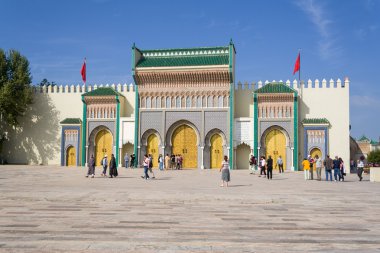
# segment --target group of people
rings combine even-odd
[[[126,168],[134,168],[135,160],[135,154],[131,154],[130,157],[127,152],[124,157],[125,167]]]
[[[333,173],[334,175],[334,181],[337,182],[341,181],[343,182],[346,175],[346,167],[342,158],[337,156],[333,160],[328,154],[324,160],[317,155],[314,158],[309,155],[308,158],[304,158],[302,163],[304,171],[305,180],[313,180],[313,172],[315,167],[317,175],[317,180],[321,182],[321,172],[323,167],[325,170],[325,175],[326,181],[333,181]],[[358,177],[361,182],[363,178],[362,176],[364,165],[364,157],[361,157],[357,164],[358,170]]]
[[[259,160],[260,161],[257,161],[255,156],[251,155],[250,160],[249,158],[249,163],[251,171],[251,174],[254,174],[258,167],[260,170],[259,178],[260,177],[264,174],[264,178],[265,176],[270,181],[273,177],[273,167],[278,168],[279,172],[280,173],[284,173],[284,166],[282,157],[280,155],[277,159],[274,167],[274,162],[270,154],[266,160],[265,156],[261,156]]]
[[[335,159],[331,159],[328,154],[324,160],[316,154],[314,158],[310,155],[302,161],[302,165],[303,167],[305,180],[314,180],[314,170],[316,170],[317,178],[316,180],[321,181],[322,168],[325,168],[325,173],[326,181],[333,181],[332,178],[334,172],[334,182],[343,181],[346,174],[346,169],[342,158],[335,156]],[[266,160],[264,155],[260,157],[259,161],[256,160],[255,156],[251,155],[249,162],[252,175],[257,171],[258,167],[260,171],[259,178],[263,175],[269,180],[271,180],[273,176],[273,167],[274,162],[270,154]],[[161,153],[158,158],[158,164],[161,171],[165,169],[182,170],[183,157],[179,154],[170,156],[167,153],[164,160]],[[115,156],[112,154],[109,163],[107,154],[101,159],[101,165],[103,169],[101,176],[106,177],[107,169],[109,166],[109,178],[117,177],[118,175]],[[150,179],[148,172],[152,173],[152,178],[156,178],[153,171],[153,158],[151,154],[145,154],[141,165],[144,167],[144,175],[141,177],[145,179]],[[228,157],[225,155],[220,170],[222,173],[222,185],[223,187],[225,182],[227,187],[230,180],[230,177],[228,161]],[[86,177],[94,178],[95,174],[95,160],[93,155],[91,155],[88,165],[88,171]],[[364,160],[364,156],[363,155],[357,162],[357,174],[361,182],[363,178]],[[129,156],[127,152],[124,158],[126,168],[134,168],[135,158],[134,154]],[[280,155],[276,160],[275,167],[279,169],[279,173],[284,173],[283,159]]]
[[[108,163],[108,158],[107,154],[105,154],[100,163],[103,169],[101,176],[103,177],[107,177],[106,172],[107,174],[107,169],[109,166],[109,176],[110,178],[117,177],[118,175],[116,160],[114,154],[111,155],[111,158],[109,162]],[[88,163],[88,171],[86,177],[89,177],[94,178],[95,174],[95,159],[93,155],[91,155],[91,156]]]
[[[165,169],[168,170],[169,168],[173,170],[181,170],[182,168],[183,162],[183,158],[181,154],[173,154],[169,156],[169,154],[166,154],[165,159]]]

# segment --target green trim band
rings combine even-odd
[[[116,114],[117,112],[116,123],[116,167],[118,167],[119,161],[119,152],[120,154],[119,145],[119,134],[120,116],[120,103],[119,96],[116,96],[117,105],[116,110],[117,108]]]
[[[299,170],[298,161],[298,95],[296,92],[294,95],[294,144],[293,159],[294,171],[298,171]]]
[[[83,118],[82,123],[83,121],[82,130],[82,158],[81,165],[84,166],[85,166],[86,162],[86,139],[87,121],[87,106],[83,96],[82,95],[83,109]]]
[[[234,169],[234,162],[233,152],[234,154],[233,139],[234,139],[233,132],[234,111],[234,91],[235,87],[233,77],[234,79],[233,71],[234,71],[233,67],[234,59],[234,53],[233,55],[234,46],[231,38],[231,41],[229,45],[229,59],[230,89],[230,129],[229,134],[230,138],[229,161],[229,165],[231,169]]]
[[[253,137],[254,141],[253,148],[253,153],[257,160],[259,160],[258,157],[259,156],[258,151],[258,113],[258,101],[257,94],[255,93],[252,95],[254,96],[253,109],[253,114],[254,112],[253,119]]]

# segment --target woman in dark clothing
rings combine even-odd
[[[268,181],[270,179],[272,179],[273,169],[273,160],[269,154],[269,156],[267,162],[267,177]]]
[[[118,175],[117,169],[116,166],[116,161],[113,153],[111,156],[110,165],[109,163],[110,173],[110,178],[115,177],[119,176]]]

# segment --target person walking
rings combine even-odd
[[[249,162],[251,173],[249,174],[254,174],[257,169],[257,163],[256,159],[254,155],[251,155],[250,160],[249,158]]]
[[[101,164],[103,167],[103,171],[101,175],[101,176],[105,177],[103,176],[106,176],[107,166],[108,168],[108,164],[107,153],[102,160]]]
[[[92,176],[90,177],[94,178],[95,172],[95,160],[93,155],[92,154],[88,164],[88,172],[86,176],[87,177]]]
[[[344,181],[344,176],[346,175],[344,163],[341,157],[339,157],[340,166],[339,181]]]
[[[337,155],[336,157],[335,155],[335,159],[333,161],[334,178],[334,181],[337,182],[340,176],[340,162]]]
[[[149,168],[149,172],[153,175],[152,178],[153,180],[155,177],[153,170],[153,158],[151,154],[150,153],[148,157],[149,159],[149,166],[148,164]]]
[[[124,157],[125,164],[125,168],[129,168],[129,156],[127,152]]]
[[[365,157],[363,156],[361,156],[359,160],[357,162],[357,174],[359,178],[359,181],[362,181],[363,177],[362,176],[364,168],[364,161]]]
[[[315,163],[314,165],[314,160],[311,156],[310,154],[308,157],[309,164],[310,162],[310,167],[309,171],[310,175],[310,180],[313,180],[313,175],[314,169]]]
[[[115,179],[118,175],[116,164],[116,162],[114,154],[113,155],[112,153],[111,158],[109,165],[110,177],[111,178],[115,177]]]
[[[183,157],[180,153],[179,156],[179,169],[181,169],[182,171],[183,165]]]
[[[166,154],[165,159],[165,169],[168,170],[170,166],[170,158],[169,154]]]
[[[270,180],[272,179],[273,171],[273,160],[269,154],[269,156],[267,162],[267,177],[268,181],[270,178]]]
[[[279,170],[279,173],[284,173],[283,162],[281,155],[280,155],[277,160],[277,166]]]
[[[266,178],[266,161],[264,156],[262,156],[260,160],[260,174],[259,176],[260,178],[263,173]]]
[[[135,154],[132,154],[130,157],[130,168],[134,168],[135,166]]]
[[[317,179],[319,181],[321,181],[321,177],[322,165],[322,159],[317,155],[316,155],[314,160],[315,162],[316,167]]]
[[[310,167],[310,163],[308,159],[306,158],[305,157],[302,163],[304,172],[305,181],[306,180],[310,180],[310,172],[309,174]]]
[[[174,170],[176,165],[175,159],[175,155],[173,153],[171,156],[171,169]]]
[[[222,172],[221,179],[222,182],[220,186],[223,187],[224,187],[224,183],[226,183],[226,187],[228,187],[228,183],[230,180],[230,170],[228,161],[228,157],[226,156],[224,156],[224,160],[222,162],[221,169],[220,167],[220,172]]]
[[[149,162],[150,162],[148,157],[149,156],[145,154],[144,157],[143,164],[144,172],[144,176],[141,176],[142,178],[147,180],[148,178],[149,180],[148,170],[149,166]]]
[[[160,171],[163,171],[164,169],[164,167],[163,162],[164,164],[163,158],[161,153],[158,158],[159,168]]]
[[[331,182],[332,180],[332,175],[333,161],[328,154],[325,159],[323,165],[324,163],[325,171],[326,181],[328,181],[329,181],[329,177]]]

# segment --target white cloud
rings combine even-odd
[[[320,36],[320,39],[318,43],[319,49],[320,57],[325,60],[329,60],[333,59],[335,63],[338,57],[342,54],[342,48],[338,45],[333,37],[333,33],[331,30],[331,24],[334,22],[330,19],[329,19],[327,11],[325,9],[320,3],[313,0],[297,0],[296,4],[306,15],[315,26]]]
[[[351,105],[357,107],[380,107],[380,100],[374,97],[373,97],[366,95],[352,95],[350,98]]]

